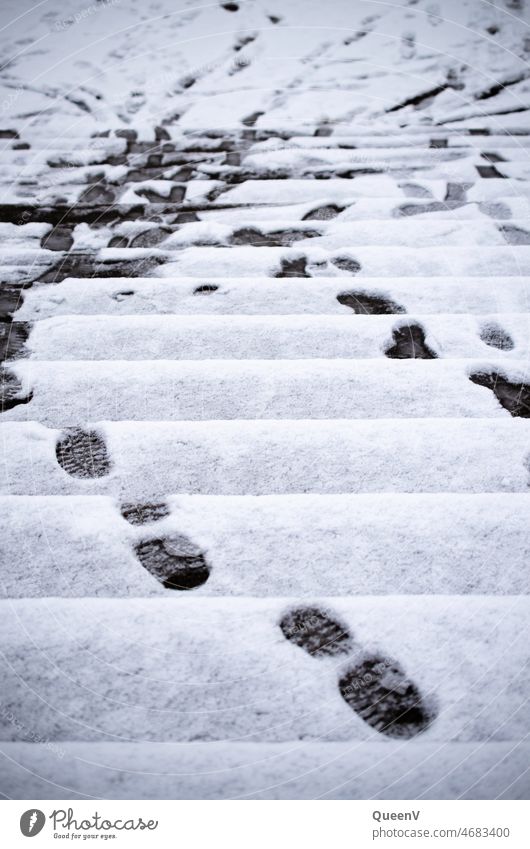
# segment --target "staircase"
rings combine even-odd
[[[245,128],[193,133],[155,127],[151,138],[126,129],[83,138],[3,132],[0,194],[1,278],[2,599],[3,691],[0,708],[3,796],[22,798],[520,798],[528,792],[524,669],[527,649],[530,447],[529,305],[530,301],[530,135],[460,130],[384,130],[310,126],[261,130]]]

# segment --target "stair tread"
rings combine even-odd
[[[406,747],[401,743],[295,741],[284,743],[88,743],[62,741],[58,743],[0,743],[1,770],[0,791],[11,798],[54,799],[65,796],[71,799],[286,799],[458,799],[526,798],[525,774],[530,753],[530,745],[517,742],[446,743],[409,742]]]
[[[5,681],[10,693],[10,708],[18,719],[16,726],[0,715],[0,738],[14,741],[23,739],[30,716],[32,731],[47,740],[173,741],[210,740],[252,741],[327,740],[375,740],[381,737],[340,697],[336,680],[368,653],[399,663],[422,692],[424,702],[437,717],[421,736],[425,742],[514,740],[523,738],[526,726],[524,665],[527,645],[525,622],[529,613],[527,597],[443,596],[394,596],[320,600],[317,607],[331,612],[353,636],[354,646],[343,655],[325,659],[311,656],[284,636],[278,625],[283,615],[301,601],[293,599],[208,598],[146,599],[46,599],[4,600],[0,602]]]
[[[110,468],[104,476],[88,478],[68,474],[56,460],[56,446],[62,431],[47,428],[36,422],[0,422],[0,432],[4,449],[4,471],[2,489],[5,494],[111,494],[126,498],[154,498],[173,492],[204,494],[251,494],[377,492],[527,492],[529,476],[530,422],[520,418],[511,418],[504,410],[505,418],[382,419],[302,420],[148,421],[94,422],[83,426],[99,433],[106,447]],[[82,451],[76,462],[82,475],[85,462]],[[72,423],[77,428],[83,420],[77,417]]]
[[[74,425],[89,419],[144,420],[266,419],[393,418],[510,417],[491,390],[470,380],[470,374],[499,373],[515,383],[528,379],[528,363],[523,360],[508,360],[487,354],[480,360],[444,359],[393,359],[382,357],[376,359],[218,360],[66,361],[20,360],[7,363],[9,374],[19,381],[16,396],[26,400],[33,391],[33,400],[18,405],[2,414],[2,421],[38,420],[52,426]]]
[[[530,532],[528,528],[529,493],[377,493],[304,494],[253,496],[169,495],[165,491],[152,501],[166,505],[169,516],[137,526],[130,525],[120,513],[120,498],[82,495],[46,496],[0,496],[0,511],[11,531],[0,560],[1,596],[9,598],[52,596],[173,596],[139,562],[133,548],[139,540],[184,534],[203,550],[213,570],[207,583],[195,590],[196,595],[280,596],[284,594],[303,597],[432,593],[510,595],[528,592],[528,579],[523,567],[530,555]],[[135,490],[131,483],[121,498],[130,501]],[[433,537],[430,526],[435,517],[437,532]]]

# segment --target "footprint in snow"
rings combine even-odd
[[[287,640],[317,658],[355,655],[355,660],[347,665],[339,677],[338,686],[341,696],[353,711],[378,732],[394,738],[411,738],[426,730],[435,718],[435,711],[427,705],[417,685],[409,679],[404,669],[398,661],[379,652],[367,652],[357,645],[347,626],[328,612],[318,607],[299,607],[289,612],[280,620],[279,627]]]
[[[201,549],[184,535],[174,534],[141,540],[134,547],[135,554],[143,567],[149,572],[167,589],[184,591],[194,589],[204,584],[209,578],[210,568]],[[159,521],[169,516],[171,511],[165,502],[125,502],[120,505],[120,511],[123,518],[132,525],[139,526]]]
[[[390,299],[382,295],[372,295],[365,292],[357,291],[349,291],[340,293],[336,297],[338,302],[342,305],[351,308],[355,314],[361,314],[377,315],[381,314],[397,314],[406,312],[405,308],[401,305]]]
[[[162,538],[150,539],[139,542],[135,547],[135,552],[143,567],[149,571],[165,588],[184,591],[194,589],[203,585],[208,579],[210,575],[210,568],[200,548],[183,535],[173,534]]]
[[[392,333],[394,344],[389,347],[385,350],[385,356],[390,358],[405,359],[411,358],[430,359],[437,358],[437,354],[426,344],[424,328],[419,324],[407,322],[395,328]]]
[[[63,470],[73,477],[82,478],[99,478],[108,474],[111,466],[105,442],[101,435],[96,431],[74,427],[66,429],[60,437],[56,445],[56,458]]]
[[[469,375],[471,381],[476,384],[491,390],[501,405],[514,417],[530,418],[530,384],[522,382],[515,382],[503,375],[493,370],[489,372],[475,372]]]

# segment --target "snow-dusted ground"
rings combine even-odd
[[[2,647],[0,714],[0,794],[16,798],[527,798],[527,683],[530,444],[530,65],[530,0],[281,0],[198,3],[194,0],[43,0],[5,0],[0,15],[0,400],[1,487],[0,624]]]

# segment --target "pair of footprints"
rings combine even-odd
[[[209,578],[211,569],[201,549],[186,536],[177,533],[139,541],[134,547],[135,553],[142,566],[151,574],[167,589],[181,591],[191,590],[203,585]],[[170,511],[166,503],[144,503],[133,502],[121,504],[121,516],[134,526],[142,525],[163,519],[170,515]]]
[[[287,640],[317,659],[348,657],[354,658],[341,673],[338,682],[339,692],[349,707],[369,725],[378,732],[394,738],[411,738],[427,729],[436,716],[434,705],[428,703],[415,683],[411,681],[398,661],[379,652],[366,652],[357,644],[348,628],[336,617],[321,608],[301,606],[284,615],[279,624],[281,631]]]

